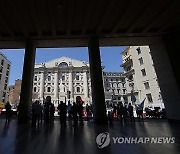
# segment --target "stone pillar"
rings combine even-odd
[[[84,88],[84,96],[85,100],[83,101],[87,101],[88,99],[88,86],[87,75],[87,71],[84,71],[83,74]]]
[[[58,88],[59,90],[58,86],[59,88],[59,84],[58,80],[59,82],[58,75],[58,71],[56,70],[54,74],[54,97],[57,98],[58,98]]]
[[[70,100],[73,101],[73,96],[74,98],[73,93],[73,83],[72,70],[69,70],[69,91],[71,92],[70,96]]]
[[[41,71],[40,85],[40,99],[43,100],[44,98],[44,71]]]
[[[98,39],[95,38],[90,40],[88,46],[89,52],[90,70],[91,81],[92,93],[93,111],[94,121],[95,123],[102,124],[107,123],[106,109],[104,92],[103,85],[102,75],[102,71],[100,55],[99,44]]]
[[[170,121],[180,121],[180,111],[179,113],[180,105],[180,88],[177,83],[178,79],[175,78],[178,77],[175,73],[175,71],[178,75],[179,67],[179,56],[180,56],[179,52],[180,48],[178,45],[180,41],[176,40],[176,37],[170,37],[169,35],[168,39],[166,38],[157,40],[152,44],[150,46],[151,53],[158,79],[159,84],[161,91],[162,96],[166,111],[167,117]],[[177,62],[177,66],[173,69],[172,64]]]
[[[22,80],[21,91],[20,100],[19,109],[18,120],[20,123],[27,122],[30,114],[30,106],[32,102],[32,96],[33,78],[34,73],[35,55],[35,47],[33,41],[30,40],[26,42],[25,54],[24,61],[23,71]]]

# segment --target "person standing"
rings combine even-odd
[[[10,121],[11,113],[11,106],[9,102],[7,102],[5,106],[6,112],[6,123],[8,121],[9,122]]]
[[[55,108],[53,103],[51,103],[50,106],[50,119],[54,119]]]
[[[62,100],[58,106],[58,108],[60,116],[60,122],[61,126],[66,126],[66,118],[67,110],[65,102],[64,104]]]
[[[130,115],[130,120],[131,122],[135,122],[135,120],[133,112],[133,105],[132,107],[131,103],[129,103],[128,107],[129,117]]]
[[[73,102],[73,106],[71,107],[71,111],[73,116],[74,126],[77,126],[78,122],[77,111],[78,113],[77,108],[77,106],[75,102]]]
[[[122,102],[120,102],[119,105],[118,110],[118,114],[120,121],[121,124],[123,121],[124,116],[123,115],[124,112],[123,109],[124,108]]]
[[[77,108],[79,117],[80,125],[83,125],[83,107],[81,102],[79,101],[77,101]]]
[[[44,108],[45,114],[45,120],[48,121],[49,121],[50,111],[51,100],[51,96],[47,96],[46,99]]]

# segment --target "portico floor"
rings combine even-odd
[[[71,122],[67,122],[67,127],[63,128],[60,127],[59,120],[55,120],[48,123],[44,123],[44,122],[37,127],[31,127],[31,123],[23,124],[18,124],[16,119],[12,119],[9,123],[5,123],[5,119],[1,116],[0,121],[0,154],[74,154],[72,153],[81,154],[94,154],[98,153],[107,154],[137,154],[141,153],[144,154],[180,154],[180,124],[171,124],[164,120],[146,120],[143,122],[127,123],[124,125],[118,123],[120,122],[114,122],[114,125],[106,126],[94,125],[93,122],[89,122],[85,121],[83,126],[73,127]],[[120,143],[113,144],[113,137],[175,137],[175,144],[160,144],[148,143],[144,144],[140,143],[138,144],[132,143],[131,144],[125,143],[118,144]],[[98,149],[96,142],[96,136],[103,132],[109,132],[111,141],[110,145],[102,149]]]

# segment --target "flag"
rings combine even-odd
[[[144,99],[141,103],[140,105],[139,103],[139,107],[143,109],[144,107],[144,103],[146,98],[144,98]]]

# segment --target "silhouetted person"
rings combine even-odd
[[[123,106],[123,118],[125,124],[127,121],[127,115],[128,111],[127,104]]]
[[[72,106],[69,100],[68,103],[67,109],[68,115],[70,121],[72,117],[72,113],[71,108]]]
[[[113,122],[114,117],[113,116],[113,111],[108,111],[108,120],[111,125]]]
[[[82,103],[83,102],[79,101],[77,103],[77,108],[79,117],[80,125],[83,125],[83,108]]]
[[[123,107],[124,109],[122,102],[120,102],[119,105],[118,110],[118,114],[120,121],[121,124],[122,122],[124,117],[123,116]]]
[[[49,120],[50,112],[51,98],[50,96],[47,96],[45,102],[44,108],[45,120],[48,121]]]
[[[37,112],[37,121],[39,125],[39,123],[40,119],[42,123],[42,107],[39,101],[37,101],[36,114]]]
[[[136,111],[138,119],[143,121],[143,109],[140,105],[136,105]]]
[[[60,116],[60,122],[61,126],[66,126],[66,120],[67,108],[65,103],[62,102],[64,101],[60,101],[60,105],[59,103],[58,108]]]
[[[117,116],[117,108],[114,104],[113,107],[113,118]]]
[[[78,122],[77,111],[78,113],[77,105],[74,101],[73,103],[73,107],[72,105],[71,110],[73,116],[74,126],[77,126]]]
[[[6,122],[10,120],[11,114],[11,106],[9,102],[8,101],[5,105],[6,113]]]
[[[53,103],[51,103],[50,106],[50,118],[53,119],[54,119],[54,116],[55,108]]]
[[[131,103],[129,103],[128,107],[129,117],[130,115],[130,120],[131,122],[135,122],[135,120],[133,110],[133,105],[132,107]]]

